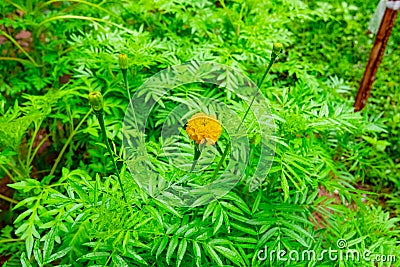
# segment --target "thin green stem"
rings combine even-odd
[[[271,55],[271,59],[262,78],[257,85],[258,88],[260,88],[271,68],[278,56],[274,51]],[[224,153],[221,158],[216,168],[213,173],[212,180],[215,178],[218,173],[221,166],[224,161],[230,150],[230,146],[226,146]],[[254,102],[256,97],[260,94],[258,90],[257,91],[254,95],[245,113],[245,114],[236,130],[237,133],[239,130],[246,118]]]
[[[17,242],[21,242],[25,240],[21,239],[2,239],[1,241],[0,239],[0,243]]]
[[[273,53],[271,56],[271,59],[268,66],[267,66],[266,70],[263,75],[261,80],[258,82],[257,87],[260,88],[264,81],[271,68],[277,57],[277,54]],[[259,95],[259,91],[257,89],[257,91],[254,95],[249,106],[248,107],[243,118],[242,118],[241,122],[236,131],[237,132],[243,123],[247,116],[254,102],[256,97]]]
[[[197,165],[199,157],[200,157],[201,153],[197,144],[195,144],[194,149],[194,159],[193,163],[191,167],[190,173],[194,171],[192,170],[194,170],[196,165]]]
[[[109,154],[112,160],[113,166],[117,176],[118,180],[123,196],[125,202],[127,203],[127,200],[122,183],[120,176],[120,174],[115,161],[111,148],[110,144],[107,137],[106,131],[103,114],[103,110],[98,110],[100,111],[95,111],[96,116],[99,122],[103,138],[103,142],[104,142],[107,148]]]
[[[52,134],[49,134],[42,138],[42,140],[38,143],[40,144],[37,144],[35,149],[30,159],[28,157],[28,164],[26,165],[30,166],[35,156],[38,152],[39,150],[46,141],[51,135]]]
[[[267,67],[261,80],[258,82],[257,87],[260,88],[264,81],[271,68],[273,64],[277,58],[278,55],[274,53],[271,55],[271,59],[268,66]]]
[[[99,22],[116,27],[116,28],[124,30],[130,33],[132,33],[132,31],[125,27],[118,24],[105,19],[101,19],[99,18],[82,16],[74,15],[61,15],[59,16],[54,16],[44,20],[38,24],[38,31],[36,32],[36,36],[40,36],[40,29],[43,25],[52,21],[59,20],[71,19],[86,20],[93,22]]]
[[[84,4],[98,9],[106,13],[111,16],[116,17],[116,15],[108,10],[104,8],[97,4],[96,4],[81,0],[70,0],[67,2],[74,2]],[[46,2],[40,6],[41,9],[51,4],[56,2],[60,2],[60,0],[51,0]]]
[[[22,52],[32,63],[35,67],[41,67],[36,62],[22,46],[11,36],[9,35],[5,32],[1,30],[0,29],[0,34],[3,35],[11,41],[15,46],[19,48]]]
[[[235,29],[235,27],[234,20],[233,20],[231,15],[230,12],[230,11],[225,4],[224,0],[221,0],[220,3],[226,13],[227,16],[230,22],[233,29]],[[235,33],[236,34],[237,34],[236,30]]]
[[[134,107],[133,106],[132,101],[131,103],[132,99],[130,93],[128,80],[127,75],[127,69],[121,69],[121,71],[123,75],[124,85],[128,95],[129,104],[131,105],[132,111]]]
[[[230,146],[226,146],[225,150],[216,168],[213,173],[211,180],[212,181],[214,180],[218,173],[220,168],[221,167],[223,162],[224,162],[226,157],[228,154],[230,150]]]
[[[238,24],[237,27],[236,34],[238,38],[240,35],[240,29],[241,23],[243,16],[243,12],[246,5],[246,2],[243,2],[239,15],[239,18],[237,24]]]
[[[20,59],[21,58],[7,57],[0,57],[0,61],[16,61],[21,63],[22,64],[29,64],[34,65],[34,63],[28,60]]]
[[[85,115],[84,117],[79,123],[76,128],[72,131],[63,147],[58,156],[51,170],[49,176],[53,175],[66,149],[73,138],[76,134],[78,130],[82,124],[92,112],[92,109],[90,109]]]
[[[18,201],[8,197],[4,195],[0,194],[0,199],[2,199],[9,202],[14,204],[18,204],[19,203]]]
[[[26,169],[28,169],[30,165],[31,154],[32,154],[33,145],[35,141],[37,135],[40,129],[40,127],[43,121],[43,119],[41,119],[36,125],[36,121],[34,124],[35,124],[35,128],[34,132],[32,136],[31,142],[30,142],[27,156],[26,165]],[[34,155],[32,156],[33,158],[34,156]]]
[[[5,0],[6,2],[12,5],[18,9],[19,10],[24,11],[22,12],[27,13],[27,10],[21,6],[15,3],[14,2],[16,1]]]
[[[237,133],[238,131],[242,125],[250,110],[255,100],[258,95],[258,91],[253,97],[250,104],[245,113],[245,114],[236,130]]]
[[[8,165],[10,169],[11,167],[10,171],[11,170],[18,176],[16,177],[22,178],[26,177],[26,173],[25,175],[18,167],[17,163],[16,162],[14,166],[11,162],[7,162],[7,166]],[[20,166],[24,167],[24,165],[19,156],[17,159]],[[10,178],[12,177],[10,176],[9,176]],[[15,181],[15,180],[16,179],[12,180]]]
[[[0,167],[10,179],[14,182],[16,182],[15,178],[13,176],[8,170],[9,169],[5,168],[1,163],[0,166]]]

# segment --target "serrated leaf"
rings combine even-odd
[[[81,260],[84,259],[89,260],[97,260],[106,258],[111,254],[108,252],[91,252],[89,253],[84,255],[77,260]]]
[[[156,254],[156,258],[158,258],[158,257],[166,247],[168,243],[169,239],[167,236],[164,236],[161,241],[158,247]]]
[[[50,256],[48,260],[47,259],[46,263],[50,263],[56,260],[65,256],[68,252],[72,250],[72,247],[68,247]]]
[[[286,178],[284,174],[284,172],[282,172],[281,175],[281,186],[284,193],[284,202],[286,202],[289,197],[289,186]]]
[[[309,246],[305,240],[302,237],[292,230],[287,228],[282,227],[281,230],[284,233],[290,237],[295,241],[297,241],[303,246],[308,248]]]
[[[279,228],[278,227],[274,227],[270,229],[265,233],[264,234],[257,243],[256,247],[259,248],[265,244],[273,235],[273,234],[279,230]]]
[[[26,247],[27,253],[27,257],[29,258],[31,257],[34,243],[34,239],[33,235],[28,235],[26,239],[25,240]]]
[[[26,255],[24,251],[21,255],[21,258],[20,259],[22,267],[32,267],[31,263],[29,261],[26,256]]]
[[[219,266],[223,266],[223,262],[222,261],[218,255],[212,247],[206,244],[205,247],[205,248],[209,253],[210,255],[218,265]]]
[[[214,210],[216,206],[217,202],[218,201],[214,201],[210,203],[207,206],[206,210],[205,210],[203,215],[203,219],[202,219],[203,221],[210,216],[210,215]]]
[[[17,224],[18,223],[27,217],[27,216],[33,212],[31,211],[33,210],[29,209],[25,211],[18,216],[14,222],[14,224]]]
[[[153,199],[154,202],[159,206],[165,209],[173,214],[178,217],[181,218],[184,216],[181,214],[168,204],[164,202],[163,202]]]
[[[219,211],[218,219],[214,225],[213,235],[215,235],[215,234],[219,229],[222,225],[224,220],[224,217],[221,209],[219,209],[220,213]]]
[[[126,254],[123,256],[129,257],[142,264],[147,265],[149,264],[138,254],[134,251],[132,249],[128,248]]]
[[[237,265],[242,266],[244,266],[244,262],[242,258],[238,252],[228,248],[221,246],[215,246],[214,248],[221,254]]]
[[[179,267],[181,263],[186,252],[187,246],[187,241],[184,237],[184,239],[182,239],[179,245],[178,250],[178,256],[177,267]]]
[[[262,191],[263,190],[259,189],[257,195],[257,196],[253,204],[252,209],[252,214],[253,214],[258,211],[259,206],[261,199],[262,195]]]
[[[115,266],[120,267],[129,267],[128,263],[120,256],[118,255],[113,254],[115,255],[112,255],[112,260],[115,265]]]
[[[55,233],[56,235],[55,228],[52,228],[49,232],[45,237],[43,249],[43,254],[44,262],[48,262],[47,261],[51,254],[54,247]]]
[[[170,263],[170,260],[173,254],[173,253],[178,245],[179,241],[177,236],[173,236],[170,242],[169,243],[166,256],[166,260],[169,266]]]
[[[294,230],[303,235],[308,237],[313,240],[314,240],[314,238],[311,234],[301,227],[299,225],[287,222],[288,221],[282,221],[281,223],[287,227],[292,230]]]
[[[194,254],[196,258],[196,266],[199,267],[201,266],[201,250],[200,245],[196,242],[194,240],[193,244],[193,248]]]
[[[34,246],[33,251],[34,257],[36,261],[39,265],[40,266],[44,265],[43,264],[43,259],[42,254],[40,248],[40,242],[37,238],[34,243]]]
[[[258,235],[256,231],[252,229],[247,226],[246,227],[232,222],[231,225],[234,228],[244,233],[246,233],[250,235]]]

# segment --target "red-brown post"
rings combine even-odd
[[[397,15],[398,11],[396,7],[400,5],[400,0],[389,1],[387,6],[378,31],[376,37],[373,47],[370,54],[369,60],[367,65],[358,91],[355,99],[354,108],[355,112],[359,111],[365,107],[368,97],[369,97],[373,82],[374,82],[379,65],[381,63],[383,55]],[[395,7],[394,9],[389,7]]]

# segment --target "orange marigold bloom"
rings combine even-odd
[[[194,140],[196,144],[202,144],[206,143],[206,145],[213,145],[218,139],[222,132],[222,128],[220,123],[215,116],[210,116],[203,113],[197,113],[191,117],[187,123],[186,131],[190,139]]]

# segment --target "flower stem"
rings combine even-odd
[[[193,163],[191,167],[190,173],[194,171],[192,170],[194,170],[196,165],[197,165],[198,160],[201,154],[201,153],[197,144],[195,144],[194,147],[194,159]]]
[[[257,87],[260,88],[264,81],[272,66],[276,59],[277,59],[278,55],[279,54],[273,53],[271,55],[271,59],[268,66],[267,67],[261,80],[258,82]]]
[[[260,88],[264,81],[272,66],[276,59],[278,55],[276,53],[272,53],[271,55],[271,59],[268,66],[267,66],[266,70],[263,75],[261,80],[258,82],[257,87]],[[254,102],[256,97],[259,95],[259,91],[257,89],[257,91],[254,95],[249,106],[248,107],[243,118],[242,118],[241,122],[236,131],[237,132],[243,123],[247,116]]]
[[[132,100],[129,89],[129,85],[127,77],[127,69],[121,69],[122,75],[123,75],[124,85],[128,95],[129,100],[128,98],[129,104],[131,105],[132,111],[134,107],[133,106],[132,102],[131,102]]]
[[[221,158],[219,161],[217,166],[213,173],[211,180],[212,181],[214,180],[218,173],[220,168],[221,167],[223,162],[224,162],[226,157],[228,154],[230,150],[230,146],[227,145]]]
[[[4,195],[0,194],[0,199],[7,201],[14,204],[18,204],[20,202]]]
[[[77,133],[79,128],[80,128],[84,121],[85,121],[92,111],[93,110],[89,110],[85,115],[83,119],[79,122],[77,126],[70,134],[68,138],[63,147],[59,153],[57,158],[50,172],[49,176],[52,176],[56,170],[57,167],[68,146],[71,142],[73,138]]]
[[[271,59],[262,77],[262,78],[257,85],[259,89],[263,83],[273,64],[277,58],[279,54],[274,51],[271,54]],[[230,150],[230,146],[226,146],[223,154],[216,168],[213,173],[212,180],[215,178],[218,173],[221,166],[224,161]],[[257,91],[254,95],[245,113],[245,114],[236,130],[237,133],[239,130],[246,118],[254,102],[256,97],[260,94],[258,90]]]
[[[95,111],[96,116],[99,122],[103,138],[103,141],[105,144],[112,160],[113,166],[117,176],[118,180],[125,202],[127,203],[127,200],[122,183],[118,169],[112,152],[110,144],[107,137],[106,132],[103,114],[103,110],[102,109],[98,111]]]
[[[127,69],[121,69],[122,75],[123,75],[124,85],[127,92],[128,93],[129,101],[130,103],[131,99],[129,90],[129,86],[127,76]]]

